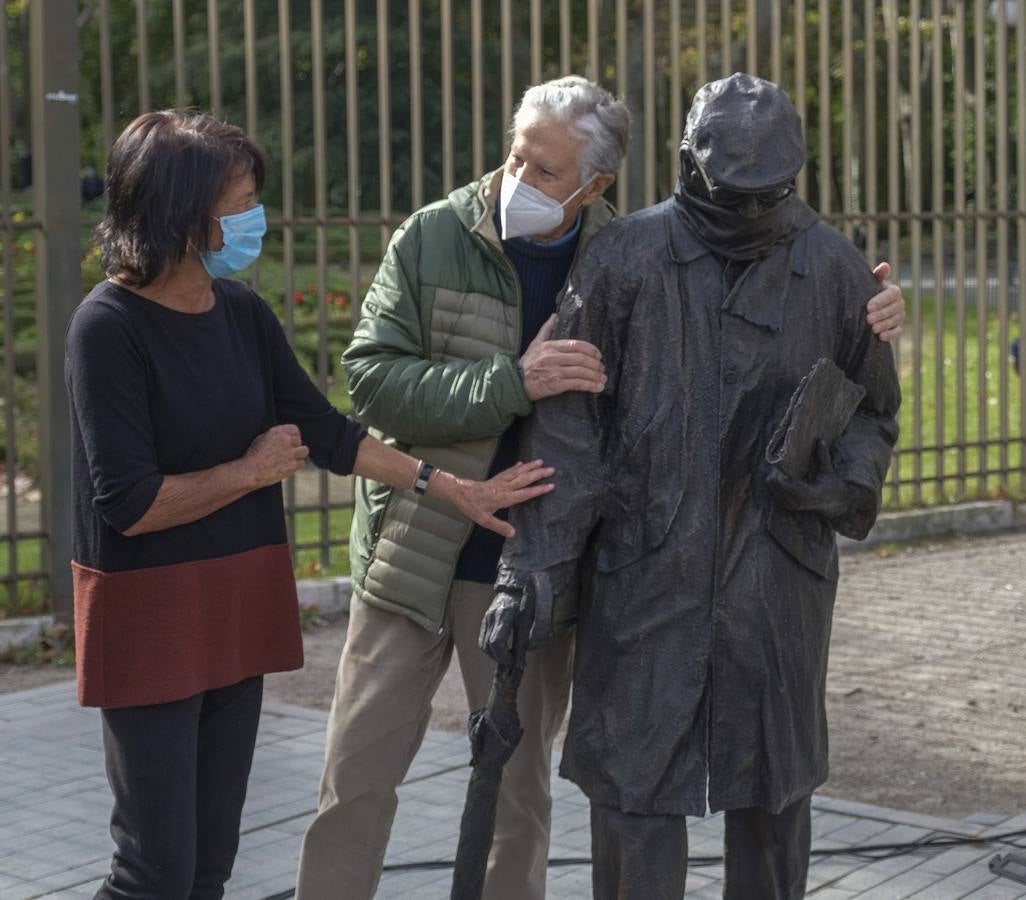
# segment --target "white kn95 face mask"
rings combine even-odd
[[[590,183],[591,178],[583,184],[561,204],[540,190],[504,171],[500,191],[500,219],[502,238],[506,240],[519,236],[548,234],[563,222],[565,206]]]

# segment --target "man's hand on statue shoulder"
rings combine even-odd
[[[593,344],[578,340],[551,340],[552,335],[558,318],[553,314],[541,329],[520,360],[523,382],[528,398],[533,401],[571,391],[601,392],[605,386],[606,378],[600,351]]]
[[[870,299],[867,305],[867,322],[878,337],[885,342],[894,341],[902,332],[902,327],[905,320],[905,306],[900,287],[887,281],[892,267],[886,262],[881,262],[874,268],[873,273],[882,290]]]

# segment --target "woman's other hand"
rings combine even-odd
[[[299,428],[292,424],[275,425],[254,440],[242,458],[253,480],[255,487],[263,487],[277,483],[299,470],[309,455],[309,448],[303,444]]]

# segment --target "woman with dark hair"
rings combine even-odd
[[[263,153],[242,131],[204,114],[147,113],[130,124],[114,144],[108,163],[109,210],[97,231],[107,277],[78,306],[68,329],[65,374],[73,411],[74,579],[79,701],[102,709],[106,767],[114,798],[111,830],[116,846],[110,873],[97,898],[221,898],[232,867],[260,710],[263,674],[302,667],[302,638],[279,482],[311,461],[337,474],[353,473],[435,498],[440,517],[457,513],[507,535],[513,530],[492,513],[550,490],[539,482],[553,473],[538,461],[514,467],[484,483],[438,471],[376,440],[332,407],[301,369],[275,316],[257,294],[230,276],[258,258],[266,223],[258,198],[267,170]]]

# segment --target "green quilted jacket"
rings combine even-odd
[[[520,286],[513,266],[503,252],[493,219],[502,170],[452,192],[447,199],[418,210],[395,232],[363,304],[360,322],[342,361],[350,386],[354,414],[375,436],[437,466],[464,477],[481,478],[488,472],[502,432],[519,416],[527,416],[532,408],[517,369],[522,328]],[[359,598],[379,608],[405,615],[425,628],[440,632],[457,559],[473,524],[455,508],[439,500],[357,478],[350,548],[354,591]],[[588,239],[613,218],[612,207],[600,200],[586,208],[577,259]]]

